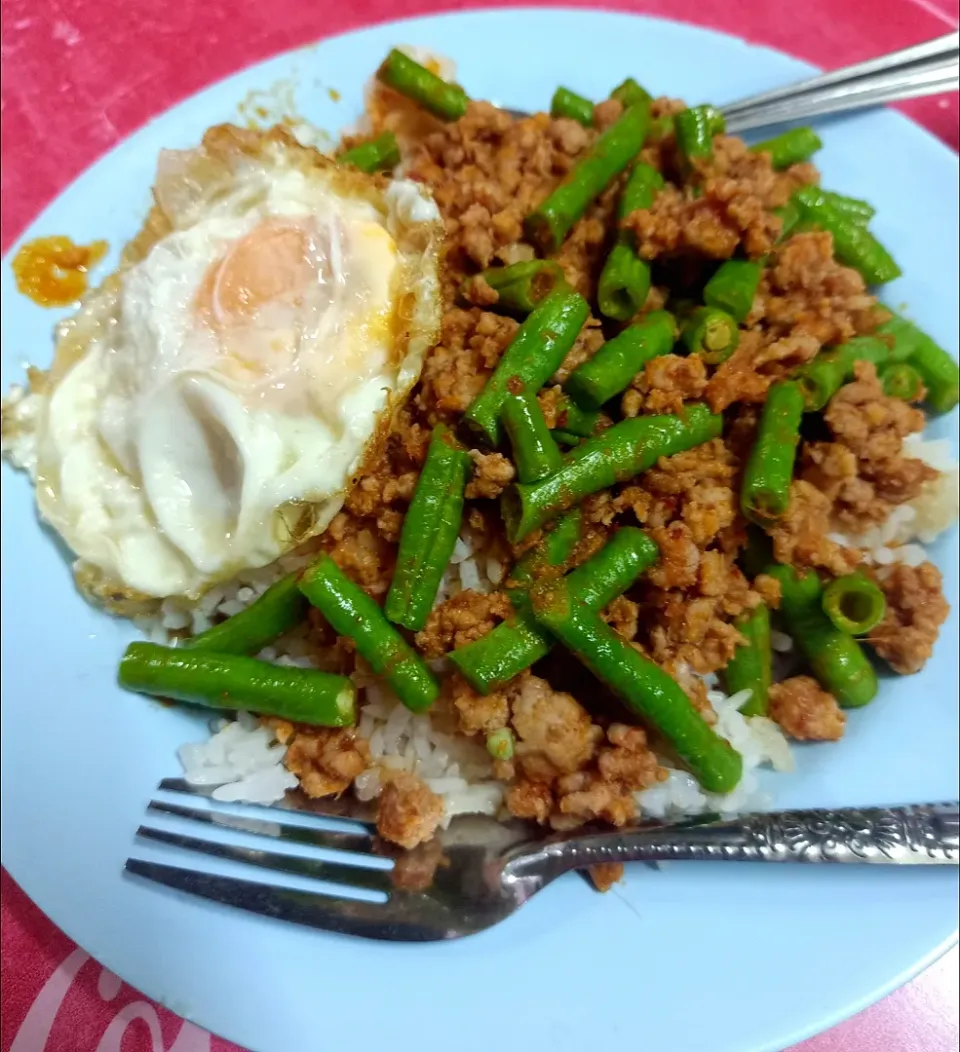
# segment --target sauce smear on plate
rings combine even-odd
[[[36,239],[22,246],[13,261],[13,268],[18,290],[40,306],[51,307],[68,305],[79,299],[87,289],[87,273],[102,259],[108,248],[107,241],[97,240],[85,246],[75,244],[68,236],[50,236]]]

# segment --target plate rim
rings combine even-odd
[[[130,141],[156,121],[192,104],[199,96],[244,74],[270,63],[289,61],[300,55],[306,56],[319,45],[329,45],[372,29],[396,29],[401,32],[405,27],[439,20],[454,21],[469,17],[503,18],[507,14],[548,15],[553,12],[587,17],[591,13],[682,28],[709,36],[726,38],[753,51],[766,52],[818,72],[818,66],[787,51],[751,41],[732,33],[680,19],[668,18],[615,8],[596,8],[583,3],[553,3],[546,5],[512,5],[432,11],[403,18],[372,21],[280,51],[238,68],[223,77],[210,81],[139,124],[77,174],[30,219],[12,240],[2,259],[7,266],[19,247],[35,227],[42,226],[49,212],[82,180],[89,178],[93,171],[128,146]],[[886,984],[844,1007],[840,1014],[832,1014],[827,1029],[861,1012],[926,969],[958,943],[960,925],[955,924],[951,933],[919,959],[888,980]],[[960,156],[934,134],[907,115],[887,107],[888,111],[915,134],[920,133],[955,169],[960,165]],[[4,838],[0,837],[0,861],[11,877],[37,907],[78,946],[83,946],[71,933],[72,924],[55,919],[30,893],[15,873],[16,865],[2,858]],[[824,1030],[819,1021],[794,1033],[789,1039],[792,1045]],[[759,1052],[781,1047],[778,1043],[752,1047]],[[109,966],[95,958],[104,968]]]

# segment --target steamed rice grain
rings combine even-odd
[[[273,731],[246,713],[239,713],[236,721],[216,721],[215,732],[206,742],[186,744],[178,750],[186,782],[196,786],[216,786],[212,795],[214,799],[226,802],[272,803],[281,798],[288,789],[297,788],[297,778],[282,765],[286,749],[276,741]]]

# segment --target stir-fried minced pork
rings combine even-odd
[[[612,862],[608,863],[601,863],[590,866],[588,872],[590,880],[598,891],[604,892],[609,890],[623,879],[624,873],[624,867],[622,863]]]
[[[596,104],[592,128],[541,113],[517,119],[487,102],[470,101],[462,119],[442,123],[381,84],[370,96],[371,131],[395,130],[403,152],[403,174],[431,190],[445,225],[440,332],[409,399],[398,407],[376,457],[365,463],[325,534],[314,542],[381,605],[395,573],[398,546],[435,425],[444,424],[463,441],[471,463],[457,546],[426,620],[404,635],[440,682],[430,717],[407,713],[378,687],[356,730],[319,730],[273,721],[290,769],[310,796],[340,794],[350,787],[379,797],[379,835],[412,851],[397,883],[415,890],[427,886],[443,855],[434,836],[446,819],[445,783],[494,783],[500,813],[560,832],[594,821],[620,826],[642,816],[641,794],[668,780],[663,740],[633,713],[572,673],[570,656],[547,641],[535,651],[543,660],[482,692],[464,665],[455,672],[449,654],[495,633],[530,632],[537,590],[590,559],[624,526],[640,527],[658,547],[658,560],[595,613],[619,641],[668,674],[707,724],[722,731],[731,718],[711,690],[734,654],[746,644],[736,619],[761,604],[778,611],[782,584],[765,570],[771,560],[831,580],[873,558],[847,541],[887,522],[893,510],[922,500],[939,473],[904,449],[904,439],[924,428],[923,409],[885,394],[876,366],[860,361],[820,414],[805,414],[783,513],[759,531],[741,513],[740,488],[770,390],[829,349],[874,332],[888,317],[857,270],[837,260],[832,234],[808,227],[785,237],[779,210],[798,188],[818,184],[819,172],[807,161],[778,172],[768,153],[751,150],[736,136],[715,135],[712,157],[684,164],[671,131],[644,145],[639,156],[666,180],[647,208],[617,212],[626,176],[618,173],[574,222],[554,253],[567,282],[590,302],[587,321],[567,342],[561,364],[534,391],[547,428],[570,445],[582,420],[565,386],[571,374],[629,325],[653,311],[671,310],[681,324],[719,264],[727,259],[753,260],[759,275],[752,303],[745,304],[735,349],[724,362],[710,362],[682,345],[642,362],[595,419],[595,432],[657,415],[684,418],[691,404],[703,402],[725,419],[710,440],[668,456],[579,500],[581,534],[554,564],[535,559],[514,579],[518,559],[537,554],[553,523],[515,541],[505,528],[523,462],[507,440],[490,446],[462,418],[484,389],[523,323],[482,273],[487,268],[534,261],[543,254],[529,239],[525,220],[573,170],[601,133],[624,115],[617,99]],[[887,615],[864,641],[897,672],[914,672],[928,660],[947,609],[939,573],[931,564],[869,568],[887,595]],[[770,687],[768,716],[792,739],[827,742],[842,737],[847,718],[833,695],[795,660],[798,649],[775,622],[775,647],[788,653],[792,675]],[[638,315],[621,324],[604,317],[597,299],[598,278],[617,239],[651,264],[649,293]],[[322,667],[364,678],[371,674],[351,638],[338,638],[317,612],[311,613],[306,638],[323,656]],[[603,891],[621,878],[621,865],[593,866],[591,879]],[[653,119],[677,115],[685,104],[665,97],[651,104]],[[441,782],[430,764],[444,756]]]
[[[780,520],[769,531],[773,541],[774,556],[778,562],[789,563],[801,568],[820,567],[838,576],[853,571],[860,559],[859,553],[842,545],[831,538],[831,503],[828,496],[801,478],[791,485],[788,509]]]
[[[588,712],[570,694],[555,691],[543,680],[530,675],[522,677],[521,686],[512,700],[512,722],[518,737],[516,752],[518,767],[531,777],[543,776],[543,780],[548,780],[560,774],[577,771],[594,756],[602,731],[592,723]]]
[[[707,380],[707,371],[702,359],[695,356],[683,356],[672,354],[658,357],[649,361],[624,394],[622,400],[622,411],[625,417],[633,417],[640,413],[659,414],[681,413],[684,402],[698,399],[703,394]]]
[[[498,497],[516,476],[513,464],[502,453],[484,453],[478,450],[471,450],[470,455],[474,465],[472,478],[468,483],[465,494],[468,499],[486,498],[491,499]]]
[[[507,726],[510,721],[510,691],[496,690],[488,694],[481,694],[458,675],[453,675],[449,681],[454,705],[458,716],[459,728],[465,735],[474,735],[480,733],[488,735]]]
[[[818,345],[838,345],[851,337],[872,332],[884,314],[873,296],[868,293],[864,280],[858,272],[839,263],[834,257],[832,236],[825,232],[813,231],[795,234],[778,249],[762,278],[748,322],[758,327],[767,341],[802,335],[814,339]]]
[[[424,784],[422,780],[411,774],[397,773],[387,780],[381,792],[378,811],[377,830],[381,837],[410,850],[432,838],[443,818],[443,800]]]
[[[942,593],[942,575],[936,567],[927,561],[916,568],[902,564],[894,566],[879,578],[887,601],[887,612],[883,621],[871,631],[870,638],[877,653],[898,673],[907,674],[919,671],[930,657],[941,626],[949,615],[949,606]]]
[[[767,342],[759,330],[749,330],[742,333],[738,346],[730,357],[718,367],[706,386],[705,395],[707,402],[716,413],[737,402],[762,403],[771,386],[779,380],[786,379],[800,366],[812,360],[822,346],[813,336],[800,332]]]
[[[274,728],[277,739],[287,746],[285,761],[287,768],[298,777],[301,787],[308,796],[317,798],[340,795],[348,789],[356,777],[368,766],[369,750],[366,742],[351,729],[332,729],[295,726],[286,721],[270,721]]]
[[[856,470],[852,477],[846,479],[835,497],[835,518],[847,528],[860,529],[885,519],[894,506],[916,498],[925,483],[937,477],[937,472],[918,459],[904,456],[902,450],[904,438],[923,429],[925,421],[922,411],[899,399],[885,395],[872,362],[862,362],[855,365],[855,380],[840,389],[827,407],[825,420],[840,450],[846,450],[856,458]]]
[[[425,360],[420,383],[414,397],[414,404],[429,425],[439,422],[455,422],[482,389],[518,328],[514,319],[473,308],[468,310],[453,306],[443,316],[440,341]]]
[[[772,685],[769,692],[769,714],[790,737],[800,740],[837,740],[844,734],[845,716],[834,697],[822,689],[815,679],[806,675],[793,677]]]
[[[483,594],[466,589],[437,606],[431,611],[424,629],[417,634],[416,641],[418,647],[425,656],[433,658],[481,638],[494,628],[498,622],[507,619],[513,612],[513,607],[505,594],[498,592]]]

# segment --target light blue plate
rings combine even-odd
[[[672,864],[663,873],[635,867],[625,885],[603,897],[572,876],[559,882],[499,928],[464,941],[429,945],[378,944],[316,933],[169,893],[120,875],[154,785],[177,770],[175,747],[203,735],[200,720],[117,690],[114,667],[132,629],[92,610],[75,594],[64,555],[37,523],[28,481],[3,469],[2,862],[31,897],[78,943],[126,980],[175,1011],[257,1052],[323,1052],[346,1047],[424,1052],[509,1050],[579,1052],[592,1047],[748,1052],[782,1048],[857,1011],[928,964],[957,938],[957,878],[954,872]],[[650,19],[598,12],[540,9],[430,17],[355,33],[267,62],[205,91],[152,122],[81,176],[24,235],[67,233],[80,242],[106,236],[116,254],[144,217],[158,150],[194,145],[208,125],[234,118],[248,92],[293,80],[302,114],[332,132],[360,113],[362,84],[394,43],[418,43],[455,58],[470,93],[531,110],[545,106],[558,82],[600,98],[625,75],[634,74],[658,94],[721,102],[785,82],[810,70],[798,61],[712,32]],[[907,274],[886,292],[891,304],[907,303],[926,329],[957,354],[957,158],[922,130],[891,111],[824,124],[824,184],[868,198],[879,208],[875,232],[892,248]],[[842,744],[798,750],[799,772],[775,780],[778,806],[917,802],[953,798],[958,794],[957,615],[952,613],[934,658],[920,676],[886,681],[871,707],[851,714]],[[2,387],[21,380],[23,361],[49,362],[54,315],[16,295],[7,260],[3,263]],[[954,605],[959,591],[955,532],[934,550]],[[957,442],[957,413],[930,427]]]

